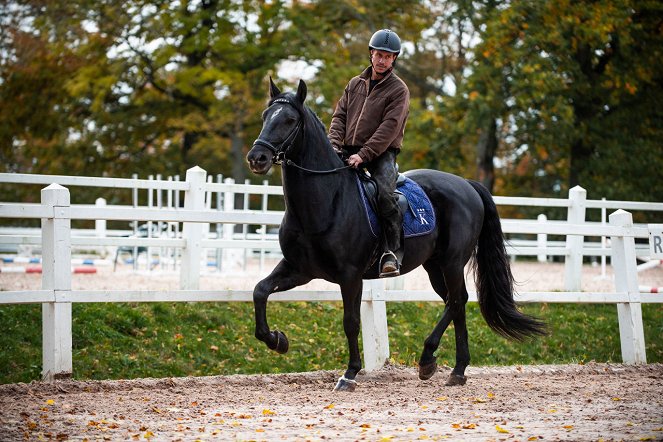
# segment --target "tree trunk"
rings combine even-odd
[[[497,133],[497,126],[495,118],[491,117],[487,123],[481,131],[477,146],[477,180],[481,182],[492,193],[495,179],[494,166],[494,157],[498,146]]]

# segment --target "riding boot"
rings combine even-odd
[[[380,264],[380,277],[391,277],[400,275],[400,263],[402,262],[403,252],[401,245],[402,227],[402,215],[398,209],[394,211],[388,216],[382,216],[383,223],[385,244],[385,250],[382,256]]]

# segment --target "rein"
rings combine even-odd
[[[280,165],[281,167],[288,166],[292,166],[298,169],[309,173],[318,174],[328,174],[337,172],[352,167],[348,165],[328,170],[314,170],[306,168],[297,164],[293,161],[285,157],[285,155],[292,146],[298,136],[304,125],[304,118],[300,113],[300,120],[295,128],[291,131],[283,142],[281,142],[279,146],[275,146],[269,141],[259,138],[254,141],[253,146],[261,146],[265,147],[273,153],[272,162],[274,164]],[[288,104],[299,110],[291,101],[285,98],[276,98],[270,106],[277,102]]]

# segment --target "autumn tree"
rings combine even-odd
[[[663,160],[660,149],[661,121],[660,109],[652,103],[663,98],[661,58],[663,43],[661,6],[656,2],[622,0],[593,2],[539,1],[512,2],[497,10],[486,23],[480,42],[475,49],[476,59],[466,93],[472,109],[478,114],[484,109],[499,114],[499,142],[509,149],[504,156],[509,185],[504,188],[510,193],[539,194],[564,193],[570,187],[581,184],[596,196],[626,199],[660,199],[661,193],[653,183]]]

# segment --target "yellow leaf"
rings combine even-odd
[[[487,395],[488,398],[494,398],[495,396],[492,392],[488,392]]]
[[[361,424],[360,427],[363,428],[371,428],[370,424],[368,424],[364,423],[366,424]]]
[[[622,400],[618,397],[613,397],[612,400],[615,401],[620,401]]]
[[[451,428],[460,429],[461,427],[461,425],[457,423],[455,423],[451,425],[453,427]]]
[[[507,434],[509,433],[509,431],[503,428],[498,425],[495,426],[496,430],[500,433],[504,433]]]
[[[476,428],[476,424],[472,423],[467,424],[463,425],[463,428],[466,429],[474,429]]]
[[[262,412],[263,415],[273,415],[277,414],[275,412],[268,409],[264,409]]]
[[[145,439],[149,439],[154,437],[155,436],[154,433],[150,431],[146,431],[143,436]]]
[[[435,399],[438,401],[444,401],[448,400],[448,397],[444,396],[442,396]]]
[[[533,441],[538,440],[538,437],[536,436],[532,436],[527,439],[529,441]]]
[[[265,430],[261,428],[259,428],[254,431],[258,432],[264,432]]]
[[[574,428],[574,426],[572,425],[566,425],[562,427],[568,430],[570,430]]]
[[[488,402],[484,399],[480,398],[474,398],[473,402],[476,403],[483,403]]]
[[[332,409],[336,406],[332,403],[329,404],[323,408],[327,409]]]
[[[50,399],[46,401],[46,404],[49,405],[54,405],[55,403],[56,402],[52,399]]]

